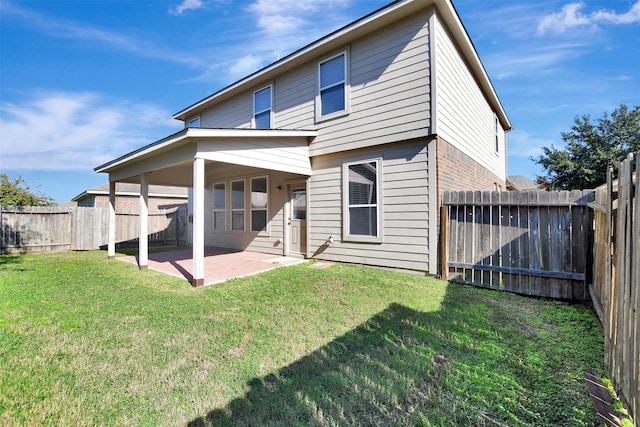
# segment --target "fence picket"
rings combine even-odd
[[[108,234],[108,209],[84,207],[61,208],[57,207],[13,207],[5,206],[0,208],[0,253],[33,252],[71,250],[86,250],[97,249],[107,244]],[[179,227],[181,216],[186,216],[186,211],[176,208],[151,213],[149,217],[149,241],[156,242],[186,244],[186,229]],[[137,212],[119,212],[116,216],[116,241],[120,243],[138,239],[139,221]]]

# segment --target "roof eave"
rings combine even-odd
[[[115,159],[109,162],[94,168],[95,173],[107,173],[116,168],[126,163],[149,155],[192,138],[255,138],[278,137],[280,138],[295,137],[299,138],[304,137],[310,139],[315,138],[319,132],[312,130],[293,130],[271,129],[218,129],[196,128],[185,128],[185,129]]]

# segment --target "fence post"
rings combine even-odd
[[[440,263],[441,276],[443,280],[448,280],[448,251],[449,207],[445,205],[444,200],[440,208],[440,212],[441,224],[440,228],[441,242],[441,265]]]

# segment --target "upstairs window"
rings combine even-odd
[[[197,117],[190,119],[188,123],[188,127],[193,128],[201,127],[200,126],[200,117]]]
[[[214,209],[214,230],[220,231],[224,231],[226,228],[226,183],[216,183],[213,188],[214,194],[213,201]]]
[[[272,90],[271,85],[254,93],[254,128],[259,129],[270,129],[272,120]]]
[[[369,242],[381,242],[380,229],[380,220],[381,172],[380,168],[381,160],[376,159],[364,162],[344,164],[343,169],[344,195],[344,235],[346,240]]]
[[[319,105],[320,117],[330,116],[336,113],[347,112],[347,90],[348,86],[347,75],[347,54],[344,52],[319,64]]]

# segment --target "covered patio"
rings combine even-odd
[[[246,251],[236,251],[224,248],[206,246],[204,252],[204,286],[223,282],[235,278],[250,276],[285,266],[293,265],[305,262],[304,259]],[[177,277],[193,281],[193,269],[192,248],[180,250],[154,253],[148,254],[148,267],[153,270]],[[139,256],[130,256],[120,257],[117,259],[139,266]]]
[[[315,130],[186,128],[181,131],[97,167],[94,171],[109,174],[110,191],[108,255],[110,259],[115,259],[115,192],[116,182],[140,183],[140,221],[139,255],[135,260],[140,269],[153,268],[161,269],[166,268],[190,280],[193,286],[201,286],[229,275],[225,271],[231,267],[227,262],[205,264],[206,250],[209,246],[230,246],[240,249],[248,248],[252,238],[259,233],[244,233],[242,242],[231,245],[220,245],[209,221],[205,226],[205,216],[211,215],[212,205],[205,206],[205,200],[212,191],[212,184],[224,176],[249,176],[264,171],[281,174],[282,182],[269,182],[268,178],[262,179],[272,188],[264,190],[266,195],[277,191],[281,196],[271,212],[278,217],[269,217],[270,212],[266,212],[268,222],[280,226],[286,221],[283,209],[289,206],[289,201],[282,198],[294,181],[306,187],[306,179],[312,174],[308,148],[309,143],[318,134]],[[150,184],[191,187],[189,222],[192,249],[173,260],[162,261],[163,254],[150,255],[148,249],[148,189]],[[269,265],[269,260],[295,251],[289,250],[288,230],[285,226],[280,236],[271,235],[269,241],[262,239],[263,248],[267,241],[272,255],[266,255],[261,264]],[[243,215],[249,217],[253,212],[247,210]],[[247,268],[255,263],[247,262]],[[207,268],[212,273],[207,276]],[[221,271],[213,273],[216,268]],[[255,252],[247,252],[257,256]]]

